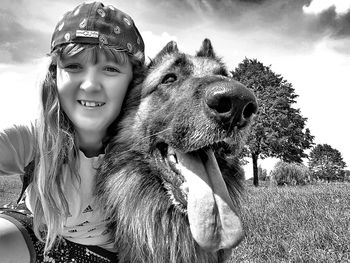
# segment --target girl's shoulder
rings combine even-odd
[[[0,138],[6,138],[11,140],[21,138],[25,139],[32,140],[36,137],[36,123],[30,123],[29,125],[19,124],[8,127],[0,131]]]
[[[0,175],[21,174],[24,172],[24,169],[32,160],[33,162],[36,150],[36,131],[35,124],[31,124],[29,125],[14,125],[1,131],[0,132]]]
[[[13,150],[19,151],[24,150],[31,150],[29,151],[35,150],[37,134],[36,129],[36,123],[31,123],[27,125],[14,125],[10,127],[6,128],[0,132],[0,148],[3,152],[9,147],[13,147]]]

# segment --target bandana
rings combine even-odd
[[[78,6],[73,10],[66,13],[57,25],[53,34],[51,42],[51,53],[59,46],[70,43],[93,44],[112,47],[118,50],[125,51],[137,57],[140,61],[144,62],[144,42],[134,22],[130,16],[123,12],[112,6],[104,6],[104,4],[100,2],[95,2],[91,3],[84,3]]]

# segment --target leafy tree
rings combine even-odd
[[[305,123],[307,119],[301,116],[300,110],[292,107],[298,97],[295,93],[294,89],[291,84],[284,80],[282,76],[273,72],[270,67],[264,65],[255,59],[251,59],[245,58],[232,73],[234,79],[238,80],[252,90],[258,99],[259,111],[252,126],[251,133],[249,134],[247,143],[248,155],[252,158],[254,181],[254,186],[258,185],[258,158],[276,157],[286,162],[295,162],[300,163],[307,155],[304,150],[310,148],[313,144],[313,137],[308,129],[305,129]]]
[[[338,150],[333,148],[327,144],[317,144],[310,153],[309,167],[314,177],[321,179],[324,179],[328,181],[339,180],[343,180],[345,176],[345,172],[344,169],[346,165],[343,159],[341,154]]]

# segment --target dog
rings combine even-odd
[[[209,40],[205,38],[200,49],[194,57],[179,51],[175,42],[169,42],[150,63],[144,81],[127,94],[124,109],[115,135],[106,151],[105,157],[97,173],[96,194],[101,205],[106,206],[106,217],[111,223],[115,238],[115,245],[119,254],[119,262],[186,263],[221,262],[230,255],[232,248],[238,245],[244,235],[240,215],[239,199],[242,193],[243,174],[240,168],[227,161],[222,149],[234,155],[239,152],[246,136],[248,128],[258,108],[256,99],[252,92],[244,86],[231,78],[223,62],[217,57]]]

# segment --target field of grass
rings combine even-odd
[[[232,252],[231,262],[325,262],[350,262],[350,184],[323,184],[298,187],[257,187],[247,186],[247,194],[243,207],[242,219],[246,233],[246,237],[238,247]]]
[[[22,185],[19,176],[0,176],[0,206],[12,202],[16,202],[19,197],[21,191]]]
[[[317,263],[350,262],[350,183],[335,184],[328,184],[311,185],[300,187],[283,187],[261,186],[257,188],[247,185],[247,193],[243,203],[242,220],[244,225],[246,236],[242,242],[233,252],[229,262],[261,263],[266,262],[313,262]],[[2,176],[0,180],[0,205],[17,199],[21,188],[20,179],[16,177]]]

